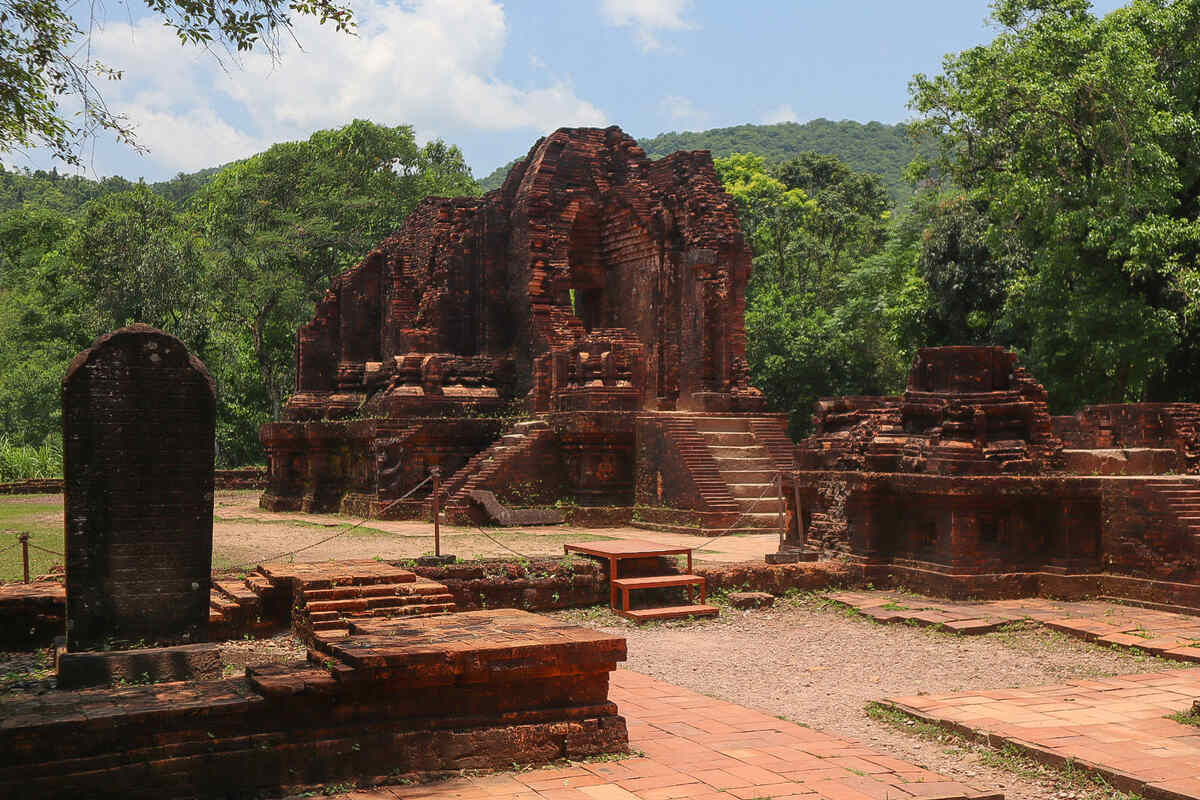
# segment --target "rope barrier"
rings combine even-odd
[[[28,545],[30,548],[41,551],[48,554],[58,557],[64,557],[64,554],[50,550],[29,542]]]
[[[728,528],[722,533],[709,539],[709,541],[704,547],[694,550],[695,553],[703,552],[711,548],[712,544],[720,539],[733,534],[738,530],[736,526],[745,516],[751,512],[743,510],[735,520],[732,526]],[[766,498],[768,492],[769,492],[778,485],[773,483],[768,485],[761,495],[753,502],[756,504]],[[780,492],[779,499],[787,505]],[[755,507],[752,504],[751,508]]]
[[[534,558],[531,556],[525,555],[501,542],[490,535],[479,526],[472,523],[472,527],[494,543],[516,555],[527,560]]]
[[[365,517],[332,535],[311,544],[264,559],[256,559],[255,561],[233,566],[227,569],[240,570],[249,567],[278,560],[287,557],[293,557],[298,553],[312,549],[335,539],[361,526],[370,521],[371,517]],[[403,495],[396,499],[380,510],[380,517],[398,503],[406,499],[432,479],[432,473]]]

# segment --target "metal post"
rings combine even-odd
[[[807,531],[804,524],[799,487],[799,482],[793,472],[793,480],[798,547],[802,548],[806,547]]]
[[[776,496],[779,501],[779,506],[777,516],[777,522],[780,532],[780,541],[783,542],[786,536],[785,517],[785,510],[786,502],[784,498],[782,487],[782,471],[777,471],[776,476]]]
[[[432,502],[435,552],[435,556],[440,557],[440,534],[439,517],[440,511],[439,507],[440,501],[440,467],[436,466],[431,468],[431,474],[433,478],[433,498]]]
[[[29,556],[29,535],[26,531],[17,535],[22,547],[23,564],[24,584],[30,583]]]

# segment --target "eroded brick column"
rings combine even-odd
[[[68,650],[78,651],[139,642],[165,644],[205,641],[208,623],[213,515],[215,404],[214,384],[206,369],[175,337],[146,325],[135,325],[104,335],[74,359],[63,381],[64,468]]]

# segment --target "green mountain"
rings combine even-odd
[[[679,150],[710,150],[715,158],[738,152],[749,152],[762,156],[770,163],[779,163],[806,151],[837,156],[855,171],[875,173],[881,177],[895,201],[899,202],[912,191],[901,173],[914,156],[914,147],[903,124],[891,125],[875,122],[865,123],[819,119],[801,124],[789,122],[769,125],[748,124],[699,132],[671,132],[638,141],[649,156],[657,159]],[[501,186],[508,172],[521,159],[517,159],[479,180],[482,190],[489,191]]]

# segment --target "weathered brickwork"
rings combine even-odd
[[[414,502],[392,503],[439,466],[445,482],[439,504],[453,516],[467,514],[469,491],[493,491],[502,502],[551,503],[562,497],[583,506],[633,507],[635,474],[687,469],[688,462],[669,468],[639,462],[632,435],[636,416],[659,413],[752,413],[762,411],[764,398],[748,381],[744,331],[745,292],[752,262],[730,197],[723,191],[708,152],[683,152],[651,162],[633,139],[616,129],[562,129],[537,143],[499,189],[481,198],[430,198],[360,264],[335,278],[310,323],[299,330],[296,392],[288,402],[285,421],[261,429],[272,472],[262,505],[272,509],[342,510],[400,516],[431,512],[430,486],[421,486]],[[502,429],[494,420],[517,413],[549,424],[550,433]]]
[[[1104,585],[1106,592],[1169,604],[1200,604],[1200,479],[1185,474],[1194,458],[1199,407],[1188,404],[1137,404],[1088,407],[1072,417],[1049,417],[1045,390],[1017,364],[1015,356],[998,348],[958,347],[920,350],[903,397],[853,397],[821,400],[815,407],[813,436],[796,445],[798,469],[786,495],[801,521],[809,550],[847,556],[863,569],[862,577],[940,591],[996,596],[1048,585],[1062,575],[1060,590],[1077,594]],[[1088,575],[1091,582],[1065,578]]]
[[[161,644],[204,641],[208,620],[213,516],[215,405],[214,383],[202,363],[190,355],[178,339],[148,326],[136,325],[107,334],[75,358],[63,380],[67,622],[67,643],[70,650],[98,649],[117,643],[138,641]]]
[[[519,611],[500,610],[415,618],[365,620],[318,635],[309,662],[248,668],[246,677],[107,690],[61,691],[30,698],[0,699],[0,796],[90,797],[177,798],[249,796],[287,792],[350,779],[365,785],[387,779],[412,778],[625,751],[629,745],[625,721],[608,698],[609,675],[626,655],[625,640]]]

